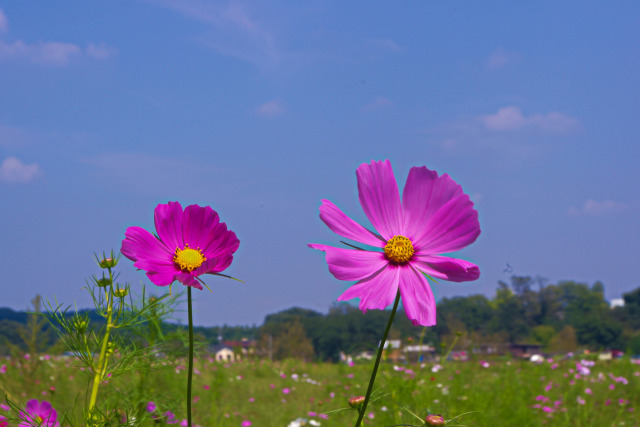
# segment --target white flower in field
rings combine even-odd
[[[431,369],[431,371],[434,373],[436,373],[443,368],[442,367],[440,364],[438,364],[434,365]]]

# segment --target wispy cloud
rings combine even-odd
[[[9,30],[8,21],[2,9],[0,9],[0,33],[4,33],[8,31]]]
[[[15,157],[9,157],[4,160],[0,166],[0,180],[7,183],[20,183],[22,184],[32,182],[41,175],[41,168],[37,163],[29,164],[25,164]]]
[[[385,97],[379,96],[378,96],[371,102],[365,105],[364,108],[365,111],[370,111],[379,110],[393,105],[393,102],[389,99]]]
[[[604,200],[600,201],[589,199],[579,208],[573,207],[570,208],[567,213],[571,216],[602,216],[620,213],[625,211],[628,209],[628,205],[623,203],[610,200]]]
[[[234,1],[224,4],[217,2],[207,2],[200,0],[147,0],[154,4],[174,10],[187,17],[201,22],[207,25],[209,31],[197,37],[197,41],[221,54],[248,61],[260,67],[271,67],[278,63],[282,60],[282,54],[277,45],[275,34],[262,22],[257,18],[258,14],[253,12],[244,4]]]
[[[485,115],[480,118],[486,129],[494,131],[515,131],[528,128],[546,132],[569,132],[578,128],[579,124],[578,120],[560,112],[552,112],[545,114],[536,114],[529,116],[524,115],[519,107],[513,106],[508,106],[498,110],[496,114]]]
[[[165,157],[136,152],[121,152],[117,153],[107,153],[81,159],[81,162],[92,167],[92,172],[108,186],[113,190],[141,194],[151,195],[155,197],[185,197],[192,198],[211,197],[212,193],[221,194],[227,191],[234,191],[234,185],[221,186],[217,185],[230,176],[230,172],[196,161],[192,161],[183,158]]]
[[[38,64],[58,66],[64,66],[71,62],[73,59],[85,56],[95,59],[105,59],[111,56],[115,53],[115,49],[104,46],[99,46],[90,44],[84,49],[79,45],[71,43],[53,41],[49,41],[34,43],[29,43],[22,40],[6,41],[0,39],[0,60],[20,60]],[[1,9],[0,11],[0,32],[8,32],[8,21]]]
[[[390,39],[377,39],[373,41],[375,42],[374,43],[383,49],[386,50],[394,52],[401,52],[407,49],[404,48],[406,47],[401,46],[392,40]]]
[[[522,55],[515,53],[511,52],[507,52],[504,48],[500,48],[493,51],[489,56],[486,63],[487,67],[491,70],[495,70],[503,68],[518,61]]]
[[[538,158],[553,150],[566,139],[570,138],[580,130],[580,124],[578,120],[566,114],[558,112],[541,113],[529,115],[523,114],[520,108],[515,106],[510,106],[499,109],[496,113],[465,117],[442,124],[429,130],[430,138],[442,151],[446,155],[478,156],[488,154],[492,160],[500,162],[507,161],[514,164]]]
[[[258,107],[257,112],[259,115],[267,117],[273,117],[278,116],[284,113],[285,111],[284,105],[281,101],[277,100],[273,100],[265,103]]]

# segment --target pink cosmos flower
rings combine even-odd
[[[19,417],[22,421],[20,422],[19,427],[29,427],[35,424],[36,425],[44,427],[58,427],[61,425],[57,420],[57,412],[48,401],[44,401],[40,402],[35,399],[27,401],[26,412],[21,411]]]
[[[474,280],[479,277],[479,268],[470,262],[439,255],[464,248],[476,240],[480,233],[478,214],[469,198],[458,184],[446,174],[441,176],[425,167],[415,167],[410,170],[401,200],[390,162],[386,160],[361,165],[356,171],[360,204],[376,232],[370,231],[354,221],[328,200],[323,200],[320,209],[320,218],[334,233],[380,250],[361,250],[338,248],[320,244],[309,244],[311,248],[324,251],[330,271],[338,280],[358,281],[339,297],[339,301],[360,297],[360,309],[364,312],[369,309],[383,309],[392,303],[399,289],[407,317],[416,325],[430,326],[436,324],[436,310],[435,299],[425,276],[458,282]]]
[[[227,268],[233,260],[233,254],[240,244],[234,232],[227,230],[226,224],[219,221],[219,216],[212,208],[195,205],[188,206],[183,210],[179,202],[170,202],[166,204],[159,204],[154,212],[157,237],[144,229],[134,226],[130,227],[126,230],[121,249],[122,254],[134,262],[135,267],[146,271],[150,281],[159,286],[167,286],[177,280],[185,285],[203,289],[197,278],[204,274],[216,274]]]

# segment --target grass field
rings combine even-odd
[[[537,363],[504,359],[484,361],[450,362],[445,364],[397,365],[386,363],[381,367],[376,384],[376,394],[381,397],[368,407],[367,426],[422,425],[408,410],[424,418],[429,412],[439,414],[449,420],[463,413],[467,414],[447,424],[474,426],[640,426],[640,365],[628,359],[579,363],[585,358],[575,357]],[[203,427],[222,426],[227,427],[246,426],[285,427],[305,424],[293,420],[304,418],[309,425],[348,426],[355,424],[356,415],[354,410],[331,412],[348,406],[348,398],[355,395],[364,395],[371,367],[368,363],[351,366],[290,361],[269,363],[265,361],[246,361],[224,365],[207,358],[199,358],[195,366],[193,402],[194,423]],[[49,400],[57,410],[61,421],[64,413],[74,425],[79,425],[89,377],[78,369],[74,358],[45,357],[33,373],[32,361],[3,359],[0,364],[5,366],[0,372],[0,391],[20,407],[30,399]],[[176,363],[156,362],[154,369],[112,379],[101,387],[100,398],[123,417],[137,408],[150,419],[145,425],[181,424],[185,413],[186,370],[182,361]],[[13,412],[3,405],[0,414],[6,416]]]

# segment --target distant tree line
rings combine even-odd
[[[640,354],[640,287],[623,295],[624,306],[611,309],[604,297],[604,287],[599,281],[592,285],[570,281],[548,284],[541,278],[513,276],[508,284],[500,281],[493,299],[480,294],[464,297],[443,298],[437,305],[437,324],[429,328],[413,326],[403,313],[397,313],[389,339],[429,343],[439,348],[449,344],[459,335],[458,348],[470,350],[488,345],[537,344],[550,353],[573,351],[581,348],[598,349],[618,349],[633,354]],[[196,339],[205,346],[219,344],[221,336],[223,341],[239,341],[243,338],[255,340],[256,354],[275,359],[295,358],[307,360],[338,361],[340,353],[355,354],[369,350],[375,350],[389,315],[389,311],[371,310],[364,314],[357,308],[345,302],[332,306],[326,314],[304,308],[294,308],[268,315],[262,326],[243,326],[195,327]],[[37,315],[0,308],[0,354],[8,354],[10,349],[19,348],[26,352],[34,349],[34,336],[41,334],[37,341],[39,349],[55,352],[64,351],[56,342],[56,338],[45,322],[34,323]],[[184,332],[185,326],[163,322],[160,328],[167,334]],[[88,313],[93,322],[101,322],[101,317]]]

